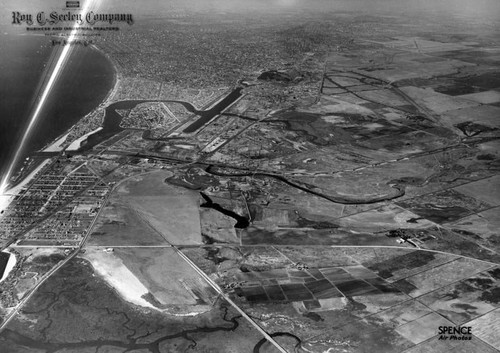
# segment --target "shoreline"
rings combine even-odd
[[[31,158],[33,153],[44,152],[63,152],[70,146],[63,148],[62,146],[66,141],[69,135],[76,125],[80,123],[85,118],[96,112],[99,109],[107,105],[111,104],[114,97],[122,80],[122,77],[115,62],[111,59],[109,55],[94,45],[91,45],[92,49],[96,50],[108,60],[113,70],[113,85],[103,100],[94,108],[88,113],[82,117],[74,124],[70,128],[40,149],[29,155]],[[0,195],[0,220],[4,214],[4,211],[8,208],[14,199],[19,194],[23,187],[27,185],[52,159],[48,158],[37,165],[33,170],[19,181],[5,190],[4,194]],[[96,131],[95,128],[94,130],[78,138],[74,141],[72,143],[89,136]],[[100,128],[102,128],[103,121],[102,120]]]
[[[0,283],[4,281],[9,275],[12,270],[15,266],[17,262],[17,258],[16,258],[15,254],[12,253],[6,250],[4,250],[1,252],[9,254],[9,258],[5,268],[4,271],[2,278],[0,279]]]
[[[64,151],[77,152],[82,146],[82,144],[86,142],[89,136],[102,130],[103,128],[101,125],[100,127],[85,134],[75,140],[68,146],[64,149]]]
[[[61,143],[65,143],[67,138],[76,125],[77,125],[84,119],[96,112],[99,108],[103,108],[103,107],[112,103],[112,99],[116,93],[120,84],[122,80],[122,76],[119,72],[116,64],[112,58],[106,53],[93,44],[90,47],[95,50],[102,54],[109,62],[113,70],[113,83],[112,87],[102,101],[94,108],[90,112],[86,114],[82,117],[74,124],[67,130],[50,142],[47,143],[44,147],[37,151],[38,152],[50,151],[47,149],[57,148],[56,144],[64,137],[67,137]],[[61,147],[61,149],[56,151],[62,151],[66,149]],[[83,135],[79,137],[80,139]]]
[[[4,214],[4,212],[10,205],[19,194],[26,185],[29,184],[48,163],[50,163],[51,159],[45,159],[38,165],[26,176],[23,179],[13,186],[5,190],[4,194],[0,195],[0,220]]]
[[[68,130],[49,144],[49,145],[38,151],[41,152],[59,152],[63,150],[62,146],[68,137],[69,135],[69,130]]]

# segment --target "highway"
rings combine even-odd
[[[282,347],[263,329],[247,314],[233,301],[229,297],[208,275],[204,272],[190,259],[180,250],[178,246],[171,244],[164,236],[164,235],[145,219],[143,219],[151,228],[163,238],[168,245],[162,245],[162,247],[171,247],[180,257],[183,260],[199,275],[224,299],[237,311],[254,327],[273,345],[282,353],[287,353],[287,351]]]
[[[37,284],[31,289],[27,293],[21,300],[15,308],[7,315],[5,319],[0,326],[0,333],[8,324],[30,299],[40,286],[58,270],[75,257],[80,251],[84,246],[88,239],[102,210],[107,202],[112,192],[110,191],[102,202],[102,206],[94,218],[91,224],[87,230],[86,234],[78,248],[77,248],[63,260],[59,262],[56,266],[49,270],[46,274],[42,276]]]
[[[68,256],[64,260],[60,262],[43,276],[41,277],[39,282],[31,289],[27,293],[13,310],[6,316],[4,320],[0,326],[0,333],[24,306],[30,299],[40,286],[52,275],[69,261],[76,256],[79,250],[75,250]]]
[[[234,308],[253,326],[272,344],[282,353],[289,353],[281,346],[264,330],[248,315],[232,301],[214,281],[207,275],[192,261],[183,253],[178,248],[174,247],[174,248],[178,255],[194,269],[200,276],[204,278],[207,283],[215,290]]]

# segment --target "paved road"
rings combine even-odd
[[[43,276],[41,277],[39,282],[32,288],[18,304],[13,310],[13,311],[6,316],[0,327],[0,333],[24,306],[29,300],[37,290],[48,278],[69,261],[77,255],[78,250],[76,250],[50,270]]]
[[[175,250],[181,258],[191,266],[200,276],[204,278],[207,283],[215,290],[232,306],[253,326],[272,344],[282,353],[289,353],[281,346],[264,330],[237,305],[232,301],[214,281],[207,275],[192,261],[181,251],[175,247],[174,248]]]
[[[0,327],[0,333],[24,306],[29,300],[41,285],[52,275],[63,266],[76,256],[83,247],[87,241],[95,225],[95,223],[104,207],[105,204],[111,194],[111,190],[102,203],[103,207],[100,208],[98,212],[88,229],[85,236],[77,249],[76,249],[69,255],[63,260],[41,277],[39,282],[32,288],[18,304],[13,310],[12,312],[7,315],[5,319],[2,323]],[[39,226],[39,223],[35,224]]]

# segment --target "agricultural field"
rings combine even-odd
[[[288,247],[284,246],[262,247],[218,247],[205,248],[206,256],[191,249],[185,250],[187,255],[202,268],[207,268],[202,257],[211,260],[217,266],[206,270],[239,305],[250,313],[262,327],[291,333],[294,337],[313,337],[299,342],[301,346],[314,351],[321,351],[322,347],[342,347],[359,347],[374,341],[378,350],[391,352],[424,350],[430,342],[438,339],[438,326],[471,325],[475,330],[471,340],[490,353],[495,349],[480,340],[486,340],[491,345],[495,344],[493,330],[486,326],[487,321],[478,319],[496,315],[498,304],[496,297],[500,285],[498,281],[499,267],[493,263],[423,250],[358,247]],[[467,347],[472,347],[471,342],[467,342]]]
[[[74,126],[64,147],[37,152],[44,164],[31,180],[0,201],[10,203],[0,215],[0,238],[17,262],[0,283],[0,351],[19,353],[226,353],[491,353],[500,352],[500,76],[499,5],[493,0],[392,1],[388,0],[286,1],[172,1],[139,4],[124,0],[119,5],[135,16],[134,25],[103,32],[92,48],[101,51],[114,66],[117,82],[108,99]],[[457,337],[442,331],[459,326],[471,331]],[[81,148],[64,149],[80,137]]]

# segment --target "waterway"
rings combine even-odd
[[[2,278],[6,269],[10,256],[10,254],[6,252],[2,251],[0,253],[0,278]]]
[[[199,110],[189,102],[174,100],[127,100],[118,102],[111,104],[106,108],[104,120],[101,130],[89,136],[86,141],[85,145],[80,148],[79,152],[89,150],[98,144],[111,137],[124,129],[120,127],[122,116],[115,110],[130,110],[139,104],[154,102],[161,102],[168,103],[170,102],[182,104],[191,114],[201,117],[187,127],[183,132],[188,133],[196,132],[197,130],[210,121],[238,99],[241,95],[242,87],[237,87],[225,97],[211,108],[207,110]],[[148,134],[146,134],[142,137],[149,139]]]
[[[188,111],[194,114],[198,114],[200,113],[192,104],[183,101],[169,100],[124,100],[109,105],[105,110],[105,114],[102,129],[91,135],[87,138],[85,144],[78,151],[85,151],[89,150],[95,146],[121,131],[125,130],[120,127],[122,116],[115,110],[130,110],[140,104],[148,102],[173,102],[182,104]]]
[[[193,342],[192,335],[199,333],[232,332],[236,330],[239,326],[238,320],[241,319],[241,315],[229,317],[228,308],[224,306],[225,313],[222,319],[227,325],[213,327],[205,326],[191,328],[173,334],[161,336],[152,342],[146,343],[138,343],[139,339],[130,339],[126,341],[118,340],[97,338],[93,340],[68,343],[60,342],[48,342],[40,340],[35,340],[24,333],[20,333],[11,329],[5,329],[1,334],[3,339],[13,343],[16,346],[28,347],[32,349],[41,350],[45,352],[74,351],[87,351],[91,349],[100,352],[100,348],[107,349],[113,348],[128,351],[138,351],[154,353],[161,353],[160,346],[162,342],[178,338],[182,338]],[[55,298],[59,297],[54,293]]]
[[[223,99],[212,107],[212,108],[202,112],[200,112],[200,118],[192,124],[187,127],[183,132],[186,133],[191,133],[195,132],[200,128],[207,123],[214,117],[218,115],[241,96],[242,87],[237,87]]]
[[[299,190],[312,194],[330,201],[336,203],[349,205],[364,204],[369,204],[396,199],[405,195],[405,185],[396,185],[392,187],[393,191],[391,195],[385,195],[366,197],[362,197],[346,196],[330,191],[328,195],[315,190],[313,189],[318,189],[312,185],[296,182],[298,181],[293,182],[281,176],[267,173],[241,171],[241,173],[225,173],[224,168],[220,168],[213,165],[208,165],[204,170],[208,173],[216,176],[235,177],[253,176],[251,177],[260,176],[273,178]]]
[[[293,339],[296,342],[295,347],[296,348],[300,347],[301,343],[302,343],[300,338],[290,333],[286,332],[276,332],[269,335],[274,338],[279,337],[284,337]],[[264,353],[260,351],[262,350],[261,349],[266,342],[268,342],[266,338],[262,338],[256,345],[253,350],[253,353]]]
[[[0,255],[2,255],[2,262],[1,267],[2,265],[0,280],[0,282],[4,281],[9,275],[9,274],[15,266],[17,261],[16,257],[14,254],[7,251],[1,251]]]
[[[209,196],[202,192],[200,192],[200,196],[201,195],[205,201],[205,202],[199,206],[205,208],[210,208],[215,210],[236,220],[235,228],[242,229],[246,228],[250,225],[249,219],[236,213],[236,212],[224,208],[219,204],[213,202]]]

